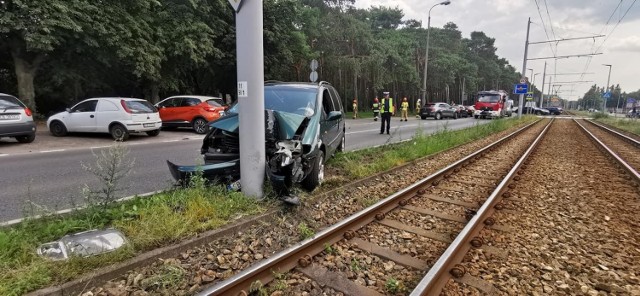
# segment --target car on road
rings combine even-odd
[[[639,113],[636,109],[635,113],[634,110],[629,110],[626,115],[626,117],[631,118],[639,118],[640,116],[640,111]]]
[[[5,137],[12,137],[21,143],[30,143],[35,140],[36,128],[33,118],[33,113],[29,108],[16,97],[6,94],[0,93],[0,138]]]
[[[206,96],[174,96],[165,99],[155,105],[159,112],[162,123],[163,129],[182,127],[191,127],[197,134],[203,134],[207,132],[207,123],[215,120],[225,115],[225,111],[228,107],[221,98]]]
[[[561,115],[563,113],[563,109],[559,107],[547,107],[542,109],[548,110],[551,115]]]
[[[50,117],[47,121],[47,125],[52,135],[59,137],[64,136],[68,133],[73,132],[102,133],[110,133],[114,140],[126,141],[131,133],[143,132],[150,136],[155,136],[159,135],[162,124],[158,111],[152,104],[145,100],[133,98],[126,98],[106,97],[104,98],[93,98],[82,101],[65,111],[56,114]]]
[[[313,83],[289,82],[267,82],[264,87],[265,121],[265,143],[255,143],[255,145],[266,145],[267,175],[277,193],[287,195],[292,185],[297,183],[307,190],[312,191],[324,180],[324,163],[338,151],[345,150],[345,120],[344,111],[338,91],[327,82]],[[168,161],[172,176],[183,184],[196,172],[201,172],[206,179],[228,183],[236,182],[240,177],[239,122],[239,103],[228,109],[227,115],[209,124],[209,130],[204,139],[201,149],[205,164],[201,166],[178,166]]]
[[[456,105],[452,107],[456,109],[457,117],[460,118],[467,118],[469,115],[466,107],[462,105]]]
[[[473,116],[474,110],[475,112],[475,107],[473,106],[465,106],[468,114],[468,116]]]
[[[450,118],[457,119],[458,117],[457,109],[453,107],[446,103],[440,102],[434,103],[428,103],[424,105],[420,110],[420,116],[422,120],[432,117],[436,120],[442,119],[446,117]]]

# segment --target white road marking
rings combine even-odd
[[[67,150],[65,149],[53,149],[55,150],[50,150],[40,151],[40,153],[44,153],[59,152]]]
[[[9,154],[0,154],[0,157],[9,156]]]
[[[179,139],[175,139],[173,140],[167,140],[161,141],[164,143],[175,142],[182,141]]]

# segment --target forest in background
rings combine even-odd
[[[155,102],[170,95],[183,94],[215,95],[234,94],[236,85],[234,13],[227,0],[108,0],[98,1],[76,0],[53,0],[21,1],[3,0],[0,4],[0,92],[17,95],[40,114],[46,116],[82,99],[98,96],[140,97]],[[264,0],[264,30],[265,80],[308,81],[310,72],[309,64],[312,59],[319,60],[318,79],[333,83],[345,102],[358,98],[360,106],[369,106],[373,97],[387,90],[396,98],[408,97],[412,102],[420,96],[427,34],[426,26],[419,20],[405,19],[403,11],[396,7],[374,7],[359,9],[353,6],[355,0]],[[507,61],[496,54],[495,39],[476,31],[465,38],[455,23],[448,23],[441,28],[431,27],[427,90],[427,100],[472,104],[472,94],[480,90],[503,89],[510,93],[521,75]]]

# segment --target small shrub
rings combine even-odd
[[[392,294],[396,294],[402,292],[406,290],[403,284],[399,281],[393,278],[389,278],[385,283],[385,287],[386,291]]]
[[[300,237],[302,240],[310,238],[314,236],[315,234],[314,230],[309,227],[305,222],[300,222],[298,225],[298,230]]]
[[[126,189],[122,184],[123,179],[127,177],[134,165],[134,160],[128,158],[129,150],[125,145],[120,142],[116,142],[106,150],[102,150],[99,155],[94,153],[96,160],[95,164],[92,166],[82,163],[82,169],[96,176],[100,182],[100,187],[96,189],[88,187],[86,184],[83,189],[83,193],[89,205],[99,205],[105,208],[114,202],[121,196],[117,195],[125,189]]]

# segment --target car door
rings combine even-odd
[[[193,121],[196,116],[199,115],[199,109],[201,108],[199,105],[202,101],[196,98],[183,98],[179,107],[175,109],[176,114],[176,118],[180,121],[184,121],[189,122]]]
[[[71,108],[68,119],[64,121],[66,127],[69,132],[94,132],[96,129],[96,124],[97,120],[96,115],[96,107],[99,100],[88,100],[82,102]]]
[[[333,100],[331,96],[330,92],[327,88],[323,88],[322,93],[322,104],[323,110],[321,128],[322,140],[325,144],[327,148],[327,156],[333,154],[335,147],[339,144],[338,133],[339,129],[340,119],[329,120],[329,114],[333,111],[337,111],[333,104]]]
[[[176,118],[176,114],[175,110],[180,104],[182,100],[182,98],[170,98],[163,101],[158,104],[158,108],[161,119],[164,122],[173,122],[177,120]]]
[[[99,100],[97,104],[95,117],[96,121],[96,127],[95,132],[109,132],[109,126],[113,121],[117,120],[121,112],[117,105],[113,102],[108,100]]]
[[[454,112],[452,107],[448,104],[445,103],[441,104],[441,105],[443,116],[444,117],[452,117],[454,116]]]

